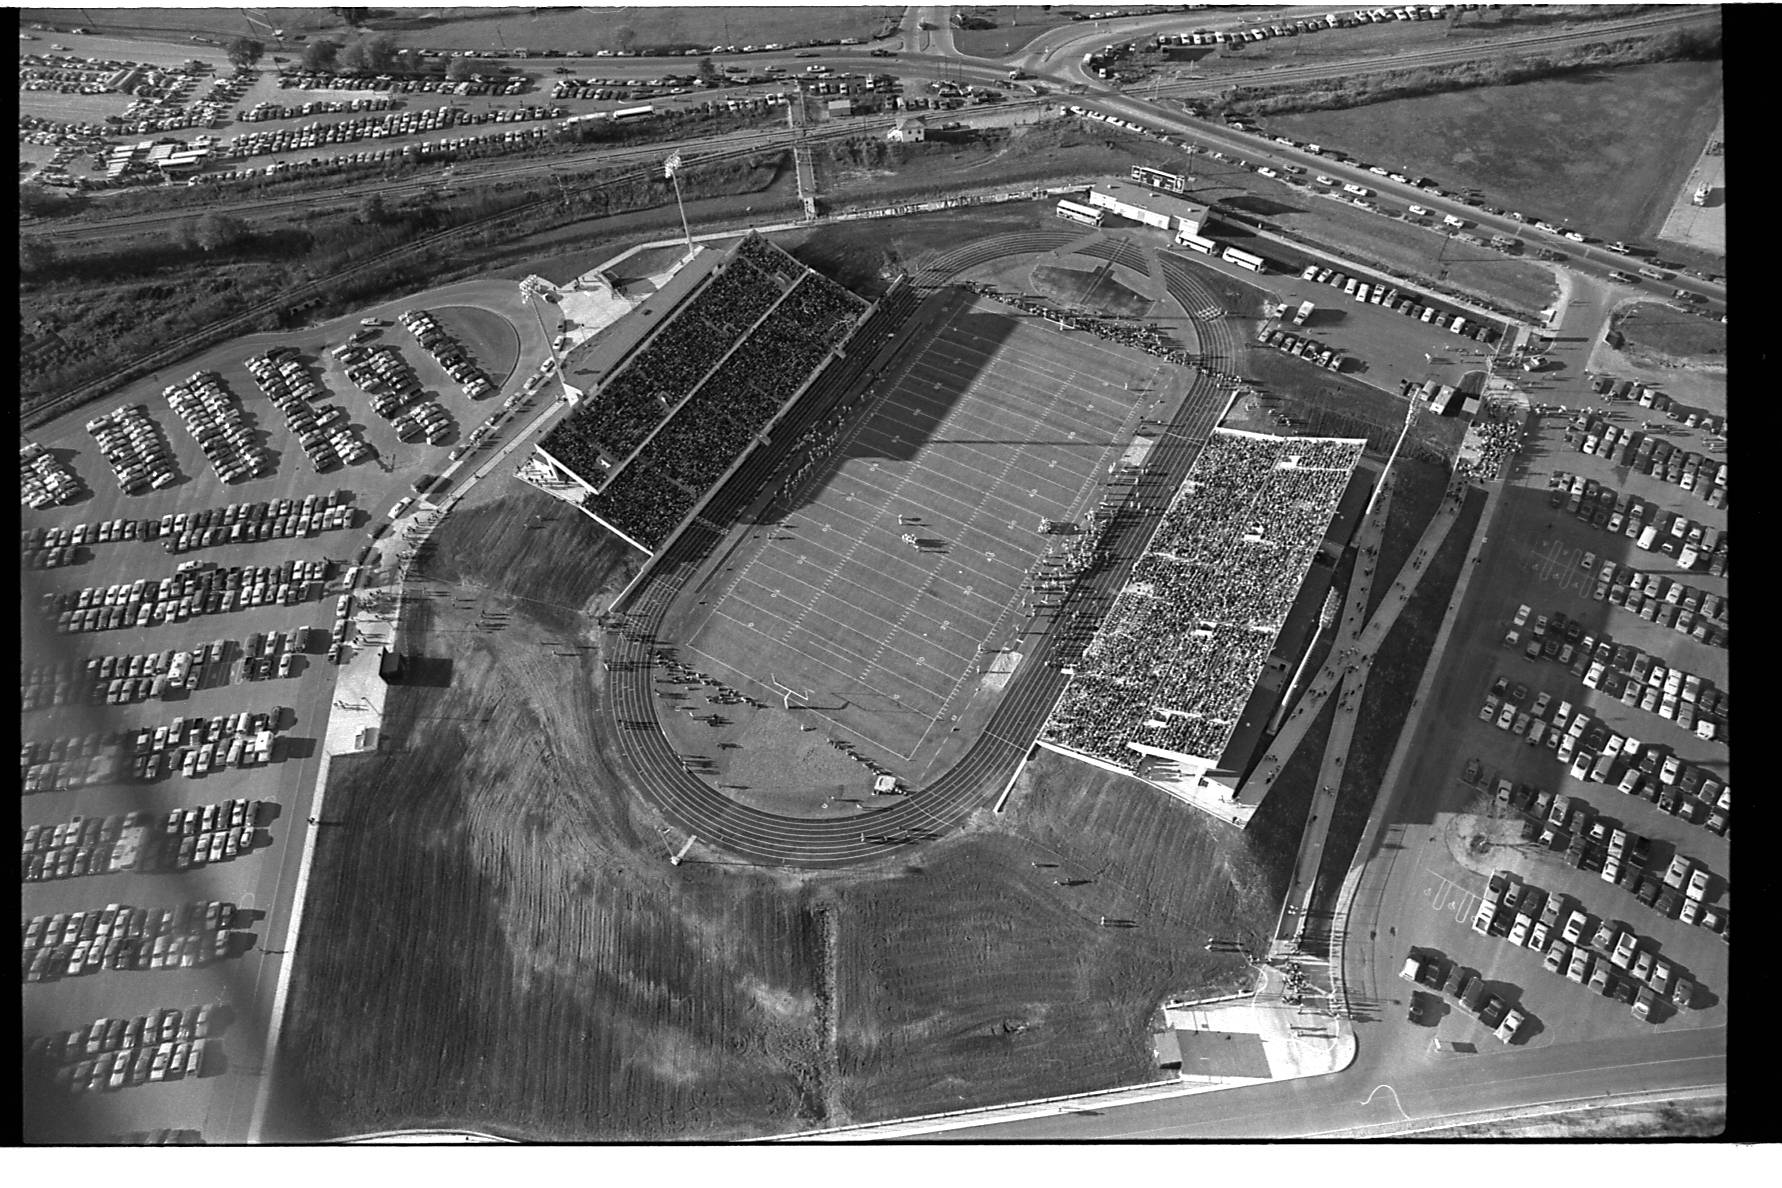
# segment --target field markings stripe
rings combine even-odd
[[[931,587],[940,581],[951,588],[950,593],[957,598],[968,598],[1000,608],[1002,601],[980,593],[975,589],[958,585],[952,578],[934,577],[923,586],[911,585],[892,573],[872,571],[876,579],[882,582],[895,582],[915,596],[932,593]],[[950,613],[988,624],[992,621],[961,605],[949,601],[946,608]],[[869,595],[883,595],[883,590],[844,575],[841,580],[851,587]],[[806,586],[812,585],[794,573],[775,570],[774,573],[787,581]],[[753,585],[775,591],[778,587],[764,586],[758,579],[751,579]]]
[[[887,702],[908,708],[920,716],[931,717],[912,707],[903,699],[892,695],[864,678],[839,668],[795,644],[779,643],[748,623],[737,621],[737,626],[760,636],[781,648],[787,648],[808,660],[830,670],[848,684],[860,686]],[[916,692],[932,698],[935,694],[924,686],[901,677],[893,671],[869,665],[870,670],[908,686]],[[894,748],[876,743],[890,754],[899,754]],[[837,690],[826,690],[823,692],[840,692]]]
[[[907,762],[912,756],[901,756],[896,749],[860,727],[832,717],[821,710],[806,708],[802,712],[808,713],[827,723],[835,730],[858,739],[871,746]],[[689,647],[689,651],[704,658],[710,664],[733,674],[731,683],[737,688],[746,683],[760,689],[774,697],[783,697],[782,690],[770,688],[754,677],[737,671],[735,667],[697,648]],[[771,638],[756,632],[766,643],[773,644]],[[830,668],[816,657],[804,657]],[[845,677],[838,669],[830,669]]]
[[[842,628],[845,635],[857,636],[864,633],[861,626],[835,617],[820,607],[825,597],[851,610],[857,609],[856,605],[833,595],[826,595],[812,603],[805,613]],[[861,655],[836,641],[833,636],[819,633],[807,627],[796,627],[806,638],[820,643],[838,655]],[[897,654],[911,660],[914,667],[928,669],[945,678],[953,674],[899,649],[890,649]],[[762,614],[784,621],[785,617],[767,607],[763,607],[739,596],[739,601]],[[876,662],[885,649],[881,646],[880,653],[863,660],[867,668],[879,668],[897,677],[897,670],[885,669]],[[971,658],[944,648],[938,648],[964,663]],[[900,677],[906,683],[919,688],[926,688],[913,679]],[[878,625],[890,622],[877,615],[868,614]]]

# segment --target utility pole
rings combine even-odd
[[[683,227],[689,260],[694,250],[678,184],[678,173],[682,165],[681,156],[677,150],[664,163],[665,176],[670,179],[674,187],[678,208]]]

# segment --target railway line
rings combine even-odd
[[[606,700],[619,724],[614,747],[639,794],[668,820],[706,844],[753,862],[830,869],[880,858],[900,844],[886,839],[930,840],[958,827],[969,815],[989,805],[1032,744],[1067,679],[1046,662],[1063,632],[1060,623],[1050,625],[1013,679],[984,730],[955,765],[930,784],[887,807],[844,818],[818,820],[787,817],[741,805],[687,771],[659,726],[653,687],[657,628],[705,556],[722,542],[722,531],[696,523],[672,545],[654,580],[631,611],[612,662]],[[1085,587],[1086,601],[1109,600],[1122,585],[1222,410],[1221,391],[1210,375],[1233,361],[1238,343],[1223,318],[1194,317],[1193,311],[1217,308],[1217,298],[1179,265],[1169,280],[1194,321],[1206,362],[1154,455],[1157,475],[1150,488],[1130,496],[1130,504],[1109,528],[1109,551],[1117,560]],[[999,254],[1032,249],[1033,234],[1015,234],[965,247],[924,268],[917,285],[933,289],[984,256],[990,246]],[[790,452],[784,447],[744,466],[720,498],[740,507]],[[796,441],[796,433],[786,433],[780,441]]]

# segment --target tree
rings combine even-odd
[[[697,70],[697,74],[700,85],[708,87],[715,87],[721,85],[723,81],[722,73],[709,56],[700,58]]]
[[[72,199],[42,184],[28,183],[18,186],[19,204],[20,210],[25,214],[36,217],[46,217],[62,212],[72,204]]]
[[[448,81],[457,82],[467,81],[473,73],[471,60],[463,57],[454,57],[447,64],[445,76]]]
[[[328,39],[319,39],[306,45],[302,58],[302,64],[305,70],[317,73],[328,73],[334,71],[341,48],[341,43]]]
[[[380,225],[388,220],[389,212],[381,194],[374,191],[365,198],[359,206],[358,217],[360,222],[371,225]]]
[[[366,43],[364,39],[356,39],[341,48],[336,64],[336,69],[342,74],[363,74],[369,72],[366,54]]]
[[[376,34],[363,41],[363,55],[366,67],[371,73],[383,73],[389,70],[399,52],[400,48],[394,35],[386,32]]]
[[[235,66],[250,66],[257,62],[264,54],[264,46],[262,42],[251,37],[239,36],[229,42],[226,48],[227,57]]]
[[[250,233],[247,224],[237,217],[219,212],[214,212],[200,217],[193,229],[193,240],[198,247],[207,252],[229,249],[238,246],[248,239]]]

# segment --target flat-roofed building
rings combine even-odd
[[[1208,219],[1208,207],[1198,202],[1155,191],[1131,181],[1108,179],[1094,183],[1089,192],[1088,203],[1129,219],[1170,232],[1185,232],[1198,236]]]

